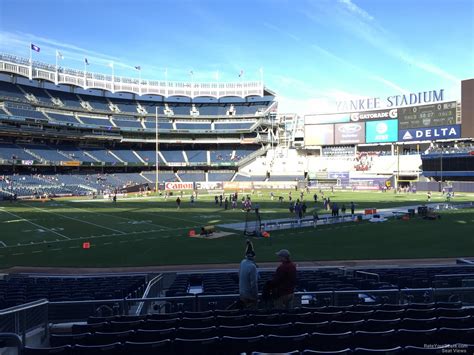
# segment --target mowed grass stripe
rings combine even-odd
[[[119,234],[126,234],[123,231],[108,227],[92,222],[83,220],[73,217],[69,216],[46,209],[39,208],[31,205],[25,204],[22,205],[28,206],[36,210],[42,211],[43,212],[52,214],[60,216],[60,217],[68,219],[87,224],[104,229],[112,231]]]
[[[106,214],[106,213],[97,212],[97,206],[93,206],[94,208],[94,212],[90,209],[81,208],[71,205],[73,204],[68,204],[68,208],[70,208],[88,213],[93,213],[91,214],[103,216],[110,218],[114,218],[124,220],[131,222],[140,222],[144,220],[139,220],[131,218],[120,216],[116,214],[118,213],[110,213]],[[145,222],[140,224],[149,225],[156,227],[168,229],[173,229],[164,225],[148,222]]]
[[[36,223],[31,221],[31,220],[24,218],[5,209],[0,209],[0,211],[15,217],[24,221],[34,226],[45,230],[49,232],[59,236],[65,239],[70,239],[70,238],[63,234]]]

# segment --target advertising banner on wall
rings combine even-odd
[[[241,189],[252,189],[253,187],[253,183],[250,181],[243,181],[239,182],[237,181],[232,181],[234,182],[228,181],[230,182],[224,182],[224,184],[223,185],[225,190],[231,190],[238,191]]]
[[[366,122],[366,143],[375,143],[394,142],[398,140],[398,120],[394,120],[374,121],[370,121]]]
[[[399,109],[399,130],[406,129],[424,127],[446,126],[460,124],[461,124],[460,117],[457,122],[456,111],[456,101],[450,102],[402,108]]]
[[[305,146],[334,145],[334,125],[330,124],[326,124],[324,125],[305,125]]]
[[[450,126],[426,127],[416,128],[401,130],[399,132],[399,141],[416,141],[427,140],[448,139],[461,138],[461,125],[448,125]]]
[[[362,121],[373,120],[392,119],[396,119],[398,116],[398,110],[396,109],[387,109],[385,110],[378,110],[374,111],[362,112],[351,113],[350,116],[351,121],[355,122]]]
[[[363,122],[353,122],[355,123],[337,124],[335,126],[335,144],[357,144],[365,142],[365,126]]]
[[[223,182],[196,182],[195,185],[197,190],[222,190],[223,188]]]
[[[194,188],[194,183],[192,182],[166,182],[165,185],[165,190],[193,190]]]

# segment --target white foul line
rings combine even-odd
[[[0,211],[4,212],[31,224],[35,226],[46,230],[50,232],[60,236],[69,240],[72,239],[62,234],[51,229],[45,227],[41,225],[35,223],[27,219],[8,211],[4,209],[0,209]]]

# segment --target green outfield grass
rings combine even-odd
[[[216,239],[188,238],[189,229],[199,230],[202,225],[243,222],[246,214],[239,210],[226,210],[214,204],[213,196],[201,195],[193,207],[190,203],[189,197],[185,196],[180,209],[176,209],[175,196],[166,201],[161,197],[119,199],[116,205],[109,201],[90,201],[67,199],[46,202],[30,201],[0,204],[0,267],[23,266],[105,267],[200,264],[213,263],[238,263],[243,255],[245,237],[239,231],[225,230],[236,234]],[[385,223],[375,224],[365,222],[320,226],[316,230],[311,227],[277,231],[272,231],[270,239],[254,239],[258,262],[275,261],[274,252],[284,247],[290,250],[295,260],[305,261],[408,258],[425,258],[474,256],[474,209],[444,211],[440,220],[428,221],[416,218],[407,221],[392,219]],[[385,208],[397,206],[418,205],[426,202],[426,193],[404,194],[373,192],[325,192],[333,201],[337,201],[340,206],[345,203],[348,210],[350,201],[354,201],[358,211],[368,208]],[[279,191],[274,194],[285,196],[285,202],[271,201],[269,190],[252,196],[252,200],[259,202],[263,220],[290,217],[288,209],[288,191]],[[474,201],[474,195],[458,193],[453,202]],[[309,214],[315,206],[311,195],[305,196]],[[431,202],[443,202],[445,197],[435,192]],[[82,242],[91,242],[91,249],[82,249]],[[321,209],[323,204],[319,201],[315,208]],[[293,198],[300,194],[293,191]]]

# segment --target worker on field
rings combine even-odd
[[[178,209],[180,209],[181,200],[179,196],[176,200],[177,208]]]

